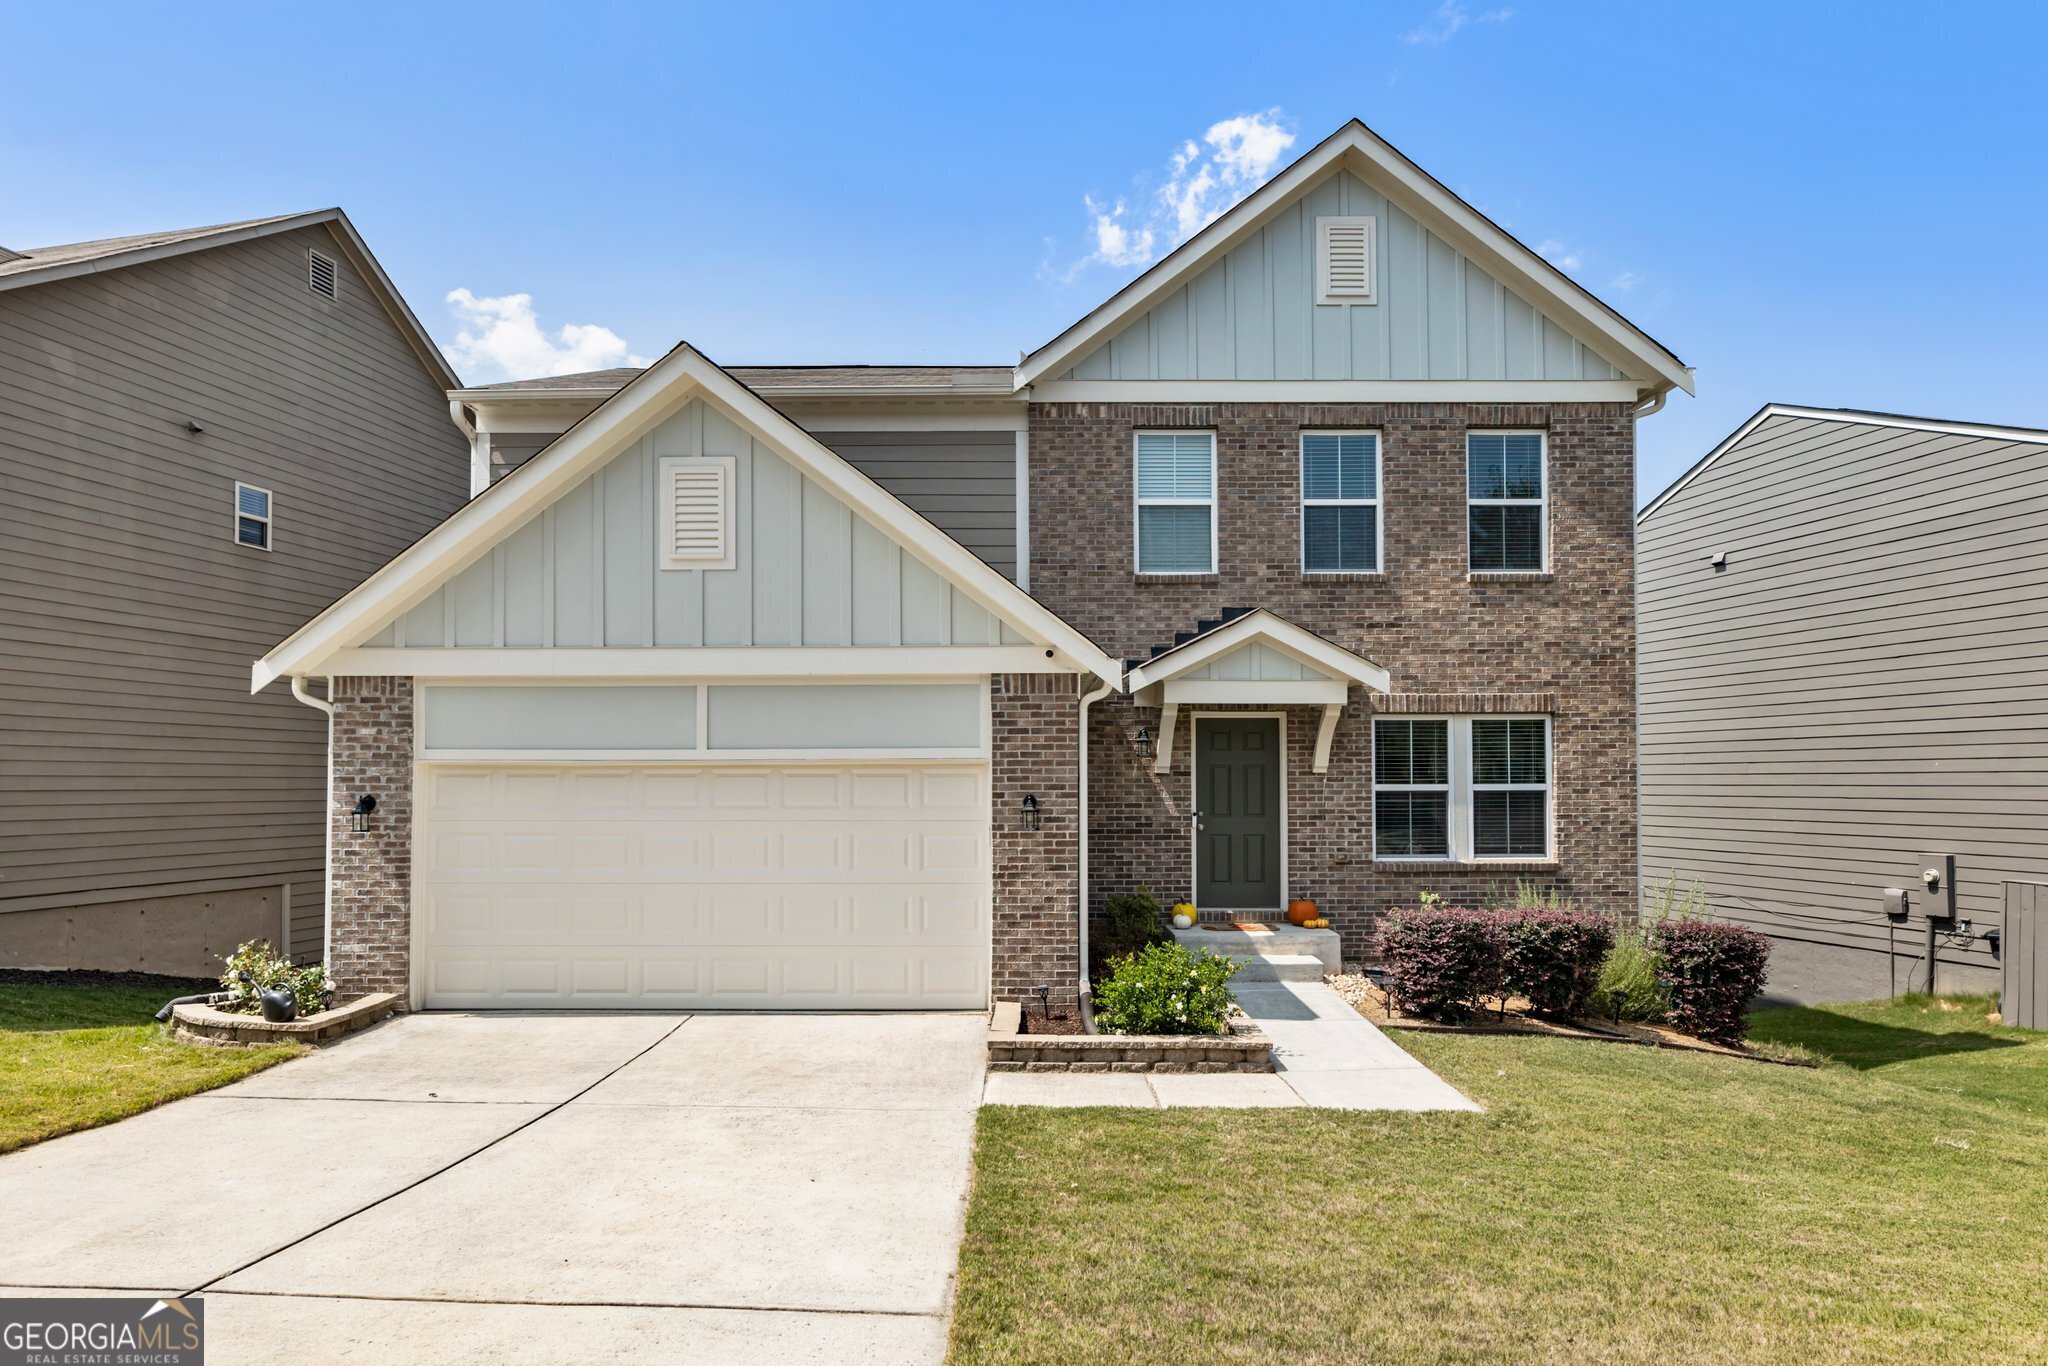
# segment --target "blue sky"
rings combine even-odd
[[[1212,169],[1211,210],[1355,114],[1525,241],[1544,250],[1698,370],[1699,393],[1642,424],[1640,495],[1650,496],[1766,400],[1867,407],[1982,421],[2048,426],[2041,319],[2048,314],[2048,107],[2037,93],[2048,7],[2036,5],[1395,3],[1247,5],[945,5],[90,6],[0,6],[9,60],[0,98],[0,244],[22,247],[341,204],[438,339],[471,332],[458,367],[476,383],[518,368],[653,355],[685,337],[724,363],[859,361],[1002,363],[1043,342],[1137,272],[1133,244],[1166,188]],[[1123,265],[1100,259],[1089,202],[1110,213],[1125,201]],[[1216,124],[1256,116],[1230,160],[1201,141]],[[1192,140],[1204,158],[1176,182],[1170,158]],[[1153,254],[1169,246],[1179,219],[1159,214]]]

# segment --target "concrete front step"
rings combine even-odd
[[[1324,979],[1326,970],[1322,960],[1311,955],[1255,955],[1231,954],[1244,965],[1232,979],[1232,986],[1261,983],[1298,982],[1321,983]]]
[[[1235,981],[1319,981],[1324,974],[1341,971],[1342,956],[1340,936],[1332,929],[1307,929],[1282,923],[1252,928],[1198,926],[1171,931],[1176,941],[1190,948],[1202,948],[1218,954],[1247,960],[1248,965]],[[1318,967],[1307,973],[1296,959],[1313,959]],[[1257,960],[1271,960],[1287,966],[1259,969]]]

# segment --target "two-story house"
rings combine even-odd
[[[472,503],[257,663],[254,683],[324,677],[332,687],[332,964],[349,990],[396,989],[420,1007],[566,1006],[971,1007],[1047,984],[1070,994],[1086,962],[1087,909],[1138,883],[1226,918],[1274,917],[1291,898],[1313,896],[1358,954],[1378,912],[1427,891],[1470,902],[1526,876],[1603,910],[1632,907],[1636,874],[1632,553],[1634,423],[1692,376],[1670,353],[1354,121],[1017,366],[721,368],[685,344],[650,367],[457,391],[475,432]]]
[[[281,690],[251,699],[244,684],[248,657],[344,593],[467,500],[467,442],[450,423],[446,388],[459,382],[345,216],[331,209],[217,226],[0,253],[0,912],[0,966],[210,974],[239,942],[262,938],[306,961],[323,957],[325,724]]]

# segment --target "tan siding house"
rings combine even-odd
[[[248,695],[247,658],[343,593],[466,501],[469,451],[444,398],[454,378],[339,210],[223,227],[0,255],[0,887],[0,965],[200,973],[241,940],[266,937],[305,959],[322,954],[324,717],[280,689]]]

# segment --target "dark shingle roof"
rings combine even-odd
[[[739,366],[725,367],[740,382],[759,391],[815,388],[888,390],[946,388],[1009,390],[1013,371],[1005,366],[824,365],[807,366]],[[527,394],[621,388],[642,372],[638,367],[618,368],[476,386],[469,392],[480,393]]]
[[[214,235],[306,217],[300,213],[273,216],[194,228],[164,231],[36,248],[14,248],[6,259],[0,259],[0,278],[55,266],[80,263],[130,252],[198,240]]]

